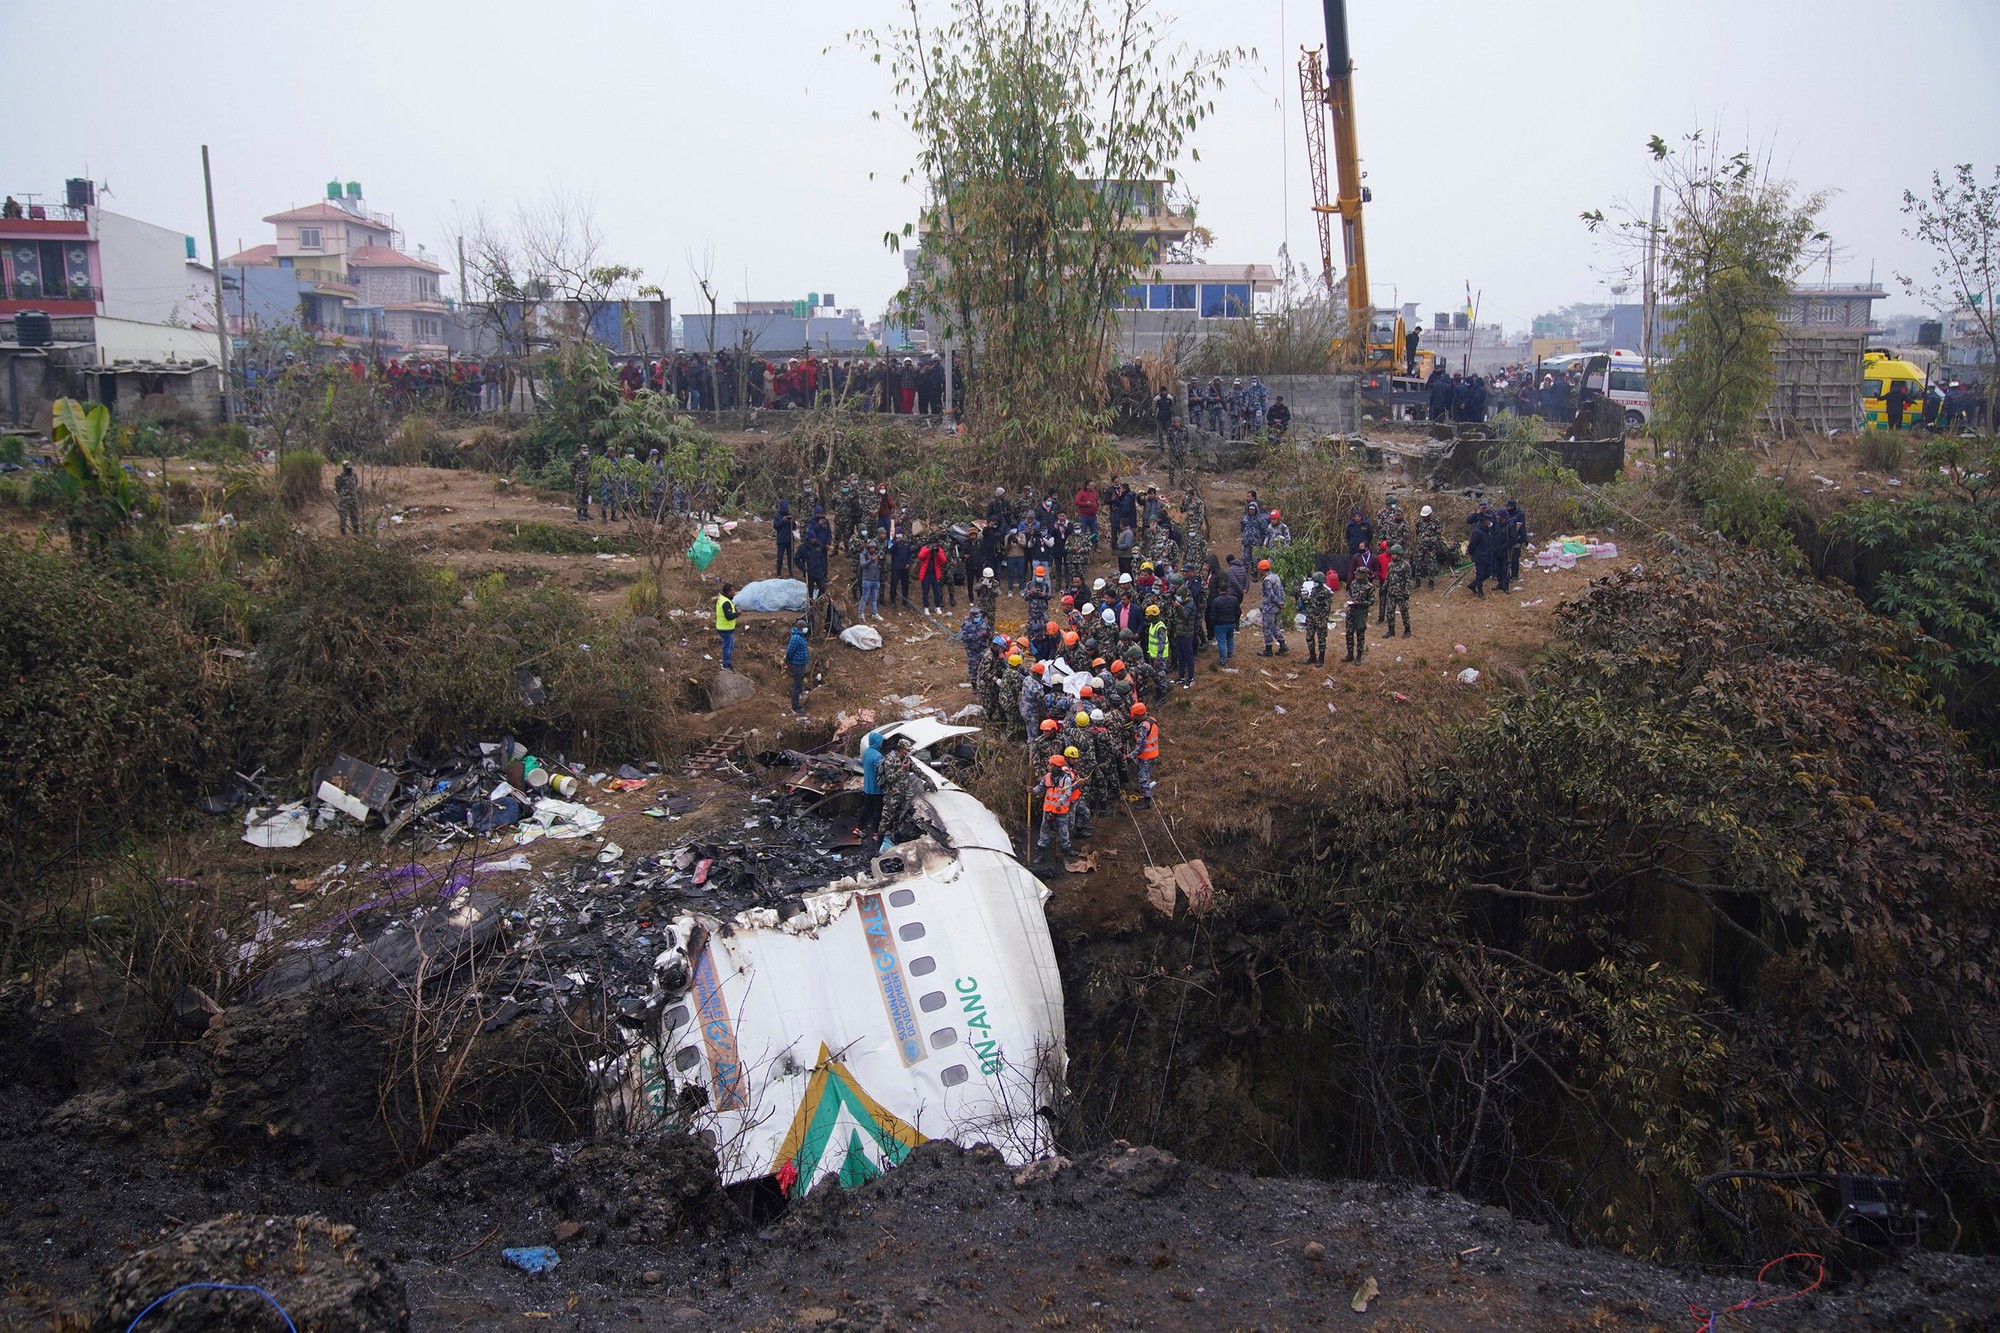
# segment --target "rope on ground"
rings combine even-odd
[[[175,1295],[190,1290],[209,1290],[252,1293],[262,1297],[280,1316],[288,1330],[297,1333],[296,1326],[290,1316],[272,1295],[257,1285],[210,1282],[192,1282],[176,1287],[148,1304],[127,1326],[127,1333],[132,1333],[147,1316]]]
[[[1800,1298],[1819,1288],[1827,1277],[1822,1255],[1810,1252],[1791,1252],[1768,1262],[1759,1269],[1756,1279],[1756,1287],[1760,1292],[1764,1287],[1766,1274],[1775,1267],[1796,1259],[1812,1260],[1816,1266],[1816,1275],[1810,1284],[1779,1296],[1769,1297],[1752,1296],[1719,1310],[1710,1310],[1691,1302],[1687,1309],[1704,1333],[1713,1333],[1720,1318],[1731,1313],[1774,1306]]]

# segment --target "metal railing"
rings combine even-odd
[[[102,301],[103,289],[92,285],[64,283],[46,284],[16,280],[4,287],[8,299],[18,301]]]

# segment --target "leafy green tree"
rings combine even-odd
[[[1746,440],[1775,385],[1774,349],[1779,336],[1778,318],[1810,243],[1825,239],[1815,222],[1827,199],[1825,191],[1799,195],[1791,182],[1771,177],[1768,165],[1744,150],[1727,155],[1697,130],[1676,149],[1655,134],[1647,147],[1671,204],[1667,218],[1655,233],[1650,219],[1629,211],[1616,230],[1630,249],[1651,241],[1658,245],[1660,302],[1670,311],[1660,345],[1665,363],[1654,376],[1655,433],[1694,459],[1710,444]],[[1602,210],[1582,215],[1593,232],[1606,224]]]
[[[935,22],[922,0],[909,0],[905,24],[884,34],[855,34],[891,71],[900,112],[917,140],[917,163],[908,176],[926,190],[922,237],[904,307],[944,336],[969,343],[977,373],[969,378],[966,421],[1004,471],[1060,481],[1087,469],[1093,440],[1106,424],[1103,373],[1121,297],[1152,255],[1132,224],[1163,206],[1188,138],[1210,113],[1223,70],[1242,52],[1197,52],[1173,46],[1145,0],[954,0]]]
[[[1971,164],[1958,164],[1949,181],[1934,170],[1926,196],[1904,191],[1902,210],[1913,221],[1904,234],[1928,244],[1934,252],[1932,281],[1923,284],[1898,274],[1906,290],[1923,299],[1948,321],[1965,314],[1985,345],[1988,365],[2000,365],[2000,313],[1994,306],[2000,287],[2000,166],[1993,167],[1991,184],[1981,184]],[[1986,375],[1986,394],[1989,422],[2000,413],[2000,376]]]

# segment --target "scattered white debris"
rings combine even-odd
[[[1470,686],[1476,684],[1480,678],[1480,673],[1476,668],[1467,667],[1458,673],[1457,680],[1461,684]]]

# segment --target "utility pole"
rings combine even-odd
[[[229,344],[213,196],[209,148],[205,143],[201,148],[215,302],[221,385],[221,402],[222,420],[226,424],[234,420],[230,402],[230,369]]]
[[[1662,194],[1662,187],[1656,183],[1653,193],[1651,220],[1648,233],[1643,276],[1642,315],[1642,354],[1650,374],[1654,351],[1655,338],[1656,264]]]

